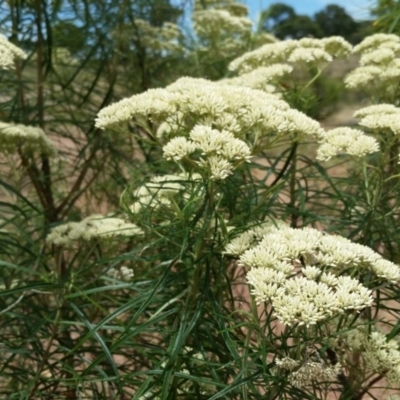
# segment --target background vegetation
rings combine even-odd
[[[188,196],[177,199],[178,215],[165,210],[135,214],[130,207],[150,177],[182,172],[161,158],[162,152],[150,132],[135,125],[124,126],[125,134],[105,132],[94,125],[96,116],[102,108],[122,98],[169,85],[183,75],[216,80],[235,76],[228,66],[233,59],[273,40],[266,32],[282,39],[339,35],[356,45],[373,29],[396,33],[397,6],[381,1],[376,7],[376,24],[355,22],[342,8],[331,4],[311,17],[296,15],[293,9],[278,2],[262,14],[257,30],[218,26],[215,35],[198,35],[188,23],[190,4],[161,0],[57,0],[0,0],[1,33],[27,53],[27,60],[17,60],[13,71],[0,70],[0,121],[41,127],[58,148],[58,157],[25,150],[23,142],[15,153],[3,151],[0,166],[0,351],[0,397],[6,399],[318,399],[335,392],[344,400],[362,399],[384,380],[385,372],[356,381],[357,363],[333,381],[305,390],[289,386],[286,377],[272,373],[274,348],[279,341],[289,352],[295,335],[290,329],[282,333],[271,328],[275,323],[269,311],[258,310],[245,282],[245,269],[237,267],[233,258],[222,254],[228,242],[246,229],[268,219],[283,219],[293,227],[313,226],[348,237],[377,251],[393,261],[399,263],[399,185],[387,180],[388,166],[376,167],[374,178],[352,160],[342,158],[327,164],[318,163],[310,153],[316,145],[307,141],[286,140],[265,150],[222,184],[203,180],[198,185],[179,177],[172,182],[188,187]],[[280,81],[278,87],[290,106],[320,120],[334,109],[344,90],[341,79],[328,79],[321,71],[307,70],[305,74]],[[80,221],[95,213],[129,216],[147,235],[80,240],[67,247],[45,241],[52,230],[64,223]],[[374,311],[398,316],[399,286],[393,283],[386,292],[375,295],[384,297]],[[243,7],[222,3],[232,16],[245,18]],[[386,323],[390,337],[398,335],[399,323],[389,318]],[[217,4],[205,1],[196,3],[194,10],[213,9]],[[388,154],[399,154],[397,141],[388,148]],[[390,173],[393,177],[400,171],[392,159]],[[134,277],[125,275],[123,267],[133,271]],[[398,92],[392,102],[398,106]]]
[[[358,43],[364,37],[372,32],[371,25],[371,21],[360,21],[354,20],[352,16],[348,14],[344,8],[335,4],[329,4],[324,8],[317,12],[313,16],[303,15],[298,15],[292,7],[284,3],[274,3],[260,15],[259,28],[272,32],[277,37],[281,39],[293,38],[298,39],[309,36],[319,38],[333,36],[341,36],[350,42],[354,44]]]

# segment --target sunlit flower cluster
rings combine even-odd
[[[354,117],[360,119],[361,119],[368,116],[377,115],[396,114],[400,113],[400,109],[392,104],[377,104],[379,105],[374,105],[368,106],[358,110],[354,113]]]
[[[368,87],[375,88],[379,88],[383,85],[388,85],[395,84],[400,74],[400,63],[395,60],[393,62],[384,68],[370,65],[366,66],[362,66],[357,68],[347,75],[345,79],[345,83],[348,88],[355,88],[368,89]]]
[[[258,303],[270,301],[273,307],[275,315],[283,323],[289,325],[304,325],[309,326],[333,316],[349,310],[359,310],[372,305],[371,292],[355,279],[345,276],[336,278],[325,273],[320,273],[321,281],[310,280],[304,276],[289,279],[289,274],[284,272],[281,266],[276,264],[277,271],[271,268],[252,268],[247,274],[248,283],[253,287],[252,293]],[[330,285],[323,282],[330,280]]]
[[[373,51],[367,53],[363,55],[360,60],[360,66],[376,65],[380,66],[378,65],[386,66],[396,58],[396,54],[392,49],[386,48],[380,48]],[[400,43],[399,46],[400,48]]]
[[[400,39],[397,35],[389,34],[376,34],[367,37],[359,44],[353,48],[353,52],[361,55],[360,66],[349,73],[345,79],[346,86],[350,88],[359,88],[367,90],[377,90],[392,85],[396,85],[400,74]]]
[[[280,228],[284,228],[287,227],[286,223],[279,220],[275,221],[271,220],[247,230],[243,232],[239,235],[234,238],[226,245],[224,254],[227,254],[238,257],[241,255],[247,250],[253,247],[258,244],[262,240],[264,236],[268,234],[276,231]]]
[[[55,146],[45,133],[41,128],[19,124],[0,122],[0,152],[10,153],[14,153],[19,150],[21,150],[26,154],[33,152],[44,154],[51,156],[57,154],[57,150]]]
[[[288,75],[293,71],[293,67],[287,64],[276,64],[266,67],[261,67],[254,70],[248,73],[243,74],[239,76],[228,79],[224,79],[221,83],[238,86],[243,86],[252,88],[262,90],[268,93],[272,93],[275,92],[276,88],[274,84],[279,82],[283,78],[287,78]]]
[[[238,35],[249,34],[252,26],[251,20],[245,17],[236,16],[227,10],[209,9],[208,10],[196,11],[192,14],[193,26],[196,33],[201,39],[209,39],[210,37],[224,35]]]
[[[321,138],[319,142],[319,147],[317,150],[317,159],[321,161],[326,161],[338,155],[345,154],[356,157],[363,157],[369,154],[379,151],[379,144],[376,139],[365,135],[361,130],[347,127],[340,127],[327,131]]]
[[[253,155],[267,148],[269,144],[284,139],[300,139],[304,137],[315,138],[321,136],[323,132],[320,124],[298,111],[290,108],[287,103],[272,95],[259,90],[213,82],[204,79],[182,78],[164,89],[153,89],[111,105],[100,111],[96,123],[99,128],[113,127],[121,122],[132,120],[148,132],[153,129],[151,124],[158,126],[156,133],[152,133],[163,148],[165,158],[179,162],[190,155],[203,175],[207,175],[214,180],[221,180],[232,174],[234,170],[242,161],[246,161]]]
[[[257,32],[252,34],[251,40],[252,48],[255,49],[262,46],[266,44],[275,43],[279,41],[275,36],[266,32]]]
[[[371,131],[371,133],[378,133],[380,132],[389,133],[389,132],[395,135],[400,135],[400,108],[396,107],[391,104],[380,104],[366,107],[356,112],[354,115],[357,118],[361,118],[358,124],[364,127]]]
[[[250,149],[245,142],[234,137],[232,133],[225,131],[219,131],[203,125],[196,125],[190,133],[189,139],[182,137],[177,137],[171,140],[163,149],[165,158],[179,162],[183,157],[188,157],[197,150],[200,154],[195,159],[192,155],[191,159],[199,165],[203,169],[209,171],[211,180],[221,180],[232,174],[236,165],[242,161],[248,161],[251,155]]]
[[[288,62],[295,65],[297,64],[320,65],[324,66],[333,60],[332,56],[324,50],[319,48],[314,48],[300,47],[294,49],[289,56]]]
[[[101,215],[92,215],[79,222],[70,222],[60,225],[53,229],[46,239],[47,243],[58,245],[68,245],[80,240],[89,241],[95,238],[109,238],[117,236],[126,236],[128,237],[142,234],[142,231],[135,224],[127,222],[119,218],[109,217]]]
[[[153,26],[147,21],[140,19],[135,19],[132,33],[130,30],[131,36],[129,40],[135,39],[140,41],[141,45],[145,47],[146,51],[155,52],[163,52],[165,57],[165,52],[176,53],[181,52],[181,47],[179,40],[182,34],[179,28],[176,24],[169,22],[165,22],[161,27]],[[120,32],[118,32],[119,36]]]
[[[250,268],[247,274],[247,278],[257,302],[271,302],[276,316],[283,323],[290,325],[311,325],[349,310],[360,310],[371,305],[373,301],[371,291],[360,283],[357,278],[341,274],[350,268],[361,275],[367,271],[374,272],[378,283],[381,279],[391,282],[400,282],[400,267],[386,260],[369,248],[352,242],[340,236],[324,235],[317,230],[309,228],[295,229],[283,226],[277,227],[268,224],[265,233],[257,237],[253,229],[243,233],[226,247],[226,252],[239,256],[239,264]]]
[[[124,99],[101,110],[98,115],[96,122],[96,126],[104,129],[122,122],[133,121],[147,130],[151,130],[150,123],[160,126],[157,136],[159,141],[164,145],[174,136],[189,136],[189,132],[198,124],[211,127],[218,130],[231,132],[236,138],[244,140],[252,148],[277,137],[288,137],[288,135],[317,137],[321,135],[323,131],[318,122],[313,120],[297,110],[291,109],[287,103],[270,94],[258,90],[209,81],[205,79],[182,78],[164,89],[151,89],[144,93]]]
[[[378,33],[376,34],[367,36],[362,42],[355,46],[354,45],[353,51],[354,53],[363,54],[369,53],[374,51],[379,48],[396,48],[400,43],[400,39],[398,35],[392,34],[388,34]]]
[[[219,8],[224,9],[228,11],[229,11],[231,15],[238,17],[245,17],[247,16],[249,12],[248,8],[245,4],[232,0],[234,1],[226,1],[224,5],[215,8]]]
[[[200,44],[199,50],[203,52],[204,56],[215,59],[226,58],[232,58],[245,51],[252,36],[252,21],[247,16],[248,10],[245,5],[231,1],[209,3],[196,3],[195,10],[192,14],[193,27]]]
[[[341,37],[331,37],[323,39],[305,38],[298,40],[288,40],[265,45],[257,49],[245,54],[231,62],[229,67],[231,71],[236,71],[240,74],[246,73],[260,67],[263,67],[278,63],[285,63],[289,62],[295,66],[299,64],[302,65],[322,67],[333,60],[334,58],[348,55],[353,47]]]
[[[14,69],[14,64],[16,59],[26,59],[27,55],[19,48],[7,40],[6,36],[0,35],[0,69]]]
[[[238,2],[235,0],[194,0],[194,11],[211,10],[224,10],[229,11],[230,14],[237,17],[246,17],[249,12],[248,8],[245,4]]]

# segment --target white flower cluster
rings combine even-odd
[[[195,0],[194,5],[194,10],[197,11],[214,9],[217,10],[224,10],[229,11],[230,14],[237,17],[243,17],[247,16],[249,11],[247,6],[245,4],[236,2],[236,0]]]
[[[230,12],[231,15],[238,17],[245,17],[247,16],[249,12],[248,7],[244,4],[236,2],[233,0],[234,1],[229,1],[224,4],[225,5],[220,5],[219,8],[224,9]]]
[[[289,357],[280,358],[278,357],[274,360],[276,364],[279,368],[289,371],[292,371],[300,366],[300,362]]]
[[[367,325],[360,325],[357,328],[343,334],[342,337],[342,343],[352,351],[356,351],[360,353],[368,370],[378,373],[382,373],[386,374],[389,382],[396,385],[400,384],[400,348],[399,341],[395,339],[388,340],[386,336],[381,332],[374,329],[369,333]]]
[[[0,152],[11,153],[15,153],[18,149],[22,149],[25,153],[34,152],[36,151],[49,156],[53,156],[57,154],[57,150],[55,146],[45,133],[41,128],[19,124],[0,122]]]
[[[98,127],[105,128],[131,119],[145,129],[150,129],[149,121],[159,126],[156,136],[160,144],[164,145],[164,157],[178,162],[192,153],[198,167],[213,180],[226,179],[242,161],[247,161],[254,154],[266,148],[269,144],[286,138],[297,139],[307,136],[314,138],[321,136],[323,131],[318,122],[313,120],[302,113],[289,107],[287,103],[274,96],[258,90],[212,82],[204,79],[182,78],[164,89],[154,89],[121,101],[101,110],[96,121]]]
[[[236,71],[240,74],[246,73],[258,68],[272,65],[278,63],[289,63],[295,66],[299,64],[304,65],[322,67],[337,57],[346,56],[351,52],[352,46],[341,37],[332,37],[323,39],[305,38],[298,40],[289,40],[265,45],[257,49],[247,53],[232,61],[229,67],[230,71]]]
[[[340,236],[325,235],[312,228],[294,229],[285,226],[275,227],[269,225],[261,238],[254,233],[254,229],[243,233],[226,247],[226,252],[238,256],[240,265],[252,268],[247,272],[247,278],[257,302],[270,301],[279,320],[286,324],[311,325],[347,310],[360,310],[371,305],[373,300],[370,291],[356,279],[341,274],[350,268],[361,274],[367,270],[373,272],[378,278],[395,283],[400,281],[400,267],[386,260],[369,248],[352,242]]]
[[[385,132],[386,133],[391,133],[394,135],[400,135],[400,108],[396,107],[391,104],[381,104],[369,106],[357,111],[354,115],[357,118],[361,118],[359,125],[369,129],[373,133]]]
[[[374,51],[379,48],[397,48],[397,45],[400,44],[400,39],[398,35],[392,34],[388,34],[378,33],[373,35],[368,36],[360,43],[353,48],[353,53],[365,54]]]
[[[361,66],[386,66],[390,64],[396,57],[396,52],[389,48],[380,48],[364,54],[361,56],[360,63]],[[400,43],[398,46],[400,51]]]
[[[371,305],[373,300],[370,291],[357,280],[346,276],[336,278],[333,274],[321,273],[321,282],[311,280],[304,276],[289,279],[289,273],[284,271],[278,264],[279,271],[271,268],[252,268],[247,274],[248,283],[253,286],[252,293],[258,303],[270,301],[274,309],[274,313],[281,322],[288,325],[310,326],[335,315],[340,314],[348,310],[360,310]],[[325,280],[330,284],[324,283]]]
[[[334,380],[341,371],[342,366],[338,363],[334,365],[327,365],[323,360],[315,361],[307,360],[300,362],[289,357],[285,357],[281,359],[277,358],[276,357],[275,362],[278,368],[291,372],[288,377],[290,384],[296,387],[301,388],[309,384],[313,381],[323,380],[328,381]]]
[[[286,77],[293,71],[293,67],[287,64],[275,64],[265,67],[259,67],[248,73],[243,74],[237,77],[235,77],[221,81],[220,82],[225,84],[237,86],[247,87],[264,91],[268,93],[272,93],[275,92],[276,88],[274,85],[276,82]]]
[[[389,378],[394,383],[400,383],[400,358],[399,343],[394,340],[387,340],[385,335],[383,333],[376,331],[372,331],[368,338],[363,344],[364,349],[363,356],[366,363],[370,369],[376,372],[381,372],[389,370]]]
[[[150,129],[148,121],[157,125],[162,124],[157,136],[162,144],[166,144],[171,137],[176,136],[188,135],[195,125],[211,126],[220,131],[224,130],[232,133],[236,138],[244,140],[251,148],[260,145],[266,141],[290,135],[318,137],[323,131],[318,122],[313,120],[297,110],[291,109],[287,103],[270,94],[250,88],[233,86],[201,79],[189,78],[181,78],[164,89],[151,89],[146,92],[118,102],[105,108],[100,111],[96,120],[96,126],[104,129],[119,123],[131,120],[145,129]]]
[[[394,60],[390,65],[384,68],[375,66],[365,66],[359,67],[355,69],[350,73],[346,76],[345,81],[346,87],[351,88],[359,88],[363,89],[372,88],[379,88],[386,85],[392,85],[396,83],[399,75],[400,75],[400,62]]]
[[[169,22],[165,22],[161,27],[153,26],[147,21],[140,19],[134,19],[133,32],[129,31],[132,36],[128,39],[132,41],[132,37],[137,40],[140,40],[141,45],[145,47],[147,51],[154,52],[163,52],[164,56],[167,52],[172,53],[177,53],[181,51],[181,46],[178,39],[182,36],[180,29],[176,24]],[[119,30],[118,33],[120,35]]]
[[[279,41],[275,36],[266,32],[255,32],[257,33],[253,33],[251,40],[253,50],[254,49],[260,47],[266,44],[275,43]]]
[[[245,5],[231,1],[207,3],[195,4],[195,10],[192,14],[193,28],[198,38],[200,45],[199,49],[207,57],[214,60],[225,58],[232,58],[245,51],[252,37],[252,21],[247,16],[248,10]]]
[[[377,89],[393,85],[397,85],[398,78],[400,75],[400,39],[397,35],[389,34],[377,34],[366,37],[359,45],[354,47],[353,52],[361,54],[360,66],[349,73],[345,79],[345,83],[348,88]]]
[[[191,131],[188,140],[184,137],[177,137],[171,140],[163,149],[165,158],[179,162],[182,158],[187,157],[198,150],[200,153],[199,161],[194,161],[201,167],[209,171],[211,180],[221,180],[232,174],[235,167],[240,161],[247,161],[251,158],[251,153],[250,149],[245,142],[234,137],[232,133],[225,131],[221,131],[202,125],[196,125]]]
[[[356,157],[363,157],[369,154],[379,151],[379,144],[376,139],[365,135],[361,130],[347,127],[340,127],[328,131],[319,139],[319,146],[317,150],[317,159],[321,161],[327,161],[336,156],[342,154],[347,154]]]
[[[212,37],[216,37],[228,35],[232,36],[243,35],[249,35],[252,27],[252,22],[249,18],[233,15],[229,10],[209,9],[208,10],[196,11],[192,14],[193,27],[197,35],[200,39],[210,40]]]
[[[54,47],[52,50],[52,65],[56,70],[60,74],[64,74],[68,67],[72,67],[78,65],[79,63],[78,59],[72,56],[71,52],[67,48],[63,47]]]
[[[92,215],[79,222],[70,222],[60,225],[52,230],[52,231],[46,238],[47,243],[58,245],[68,245],[78,240],[82,240],[89,241],[95,238],[109,238],[117,236],[133,236],[142,234],[141,229],[134,224],[125,221],[119,218],[109,217],[97,214],[99,215]]]
[[[375,115],[397,114],[400,113],[400,109],[392,104],[377,104],[379,105],[374,105],[368,106],[358,110],[354,113],[354,117],[360,119],[364,118],[368,116]]]
[[[299,369],[289,374],[289,380],[290,384],[296,387],[300,388],[304,387],[309,384],[313,381],[330,381],[335,380],[337,376],[341,371],[342,366],[338,363],[334,365],[328,365],[321,361],[317,362],[311,361],[306,361]]]
[[[227,254],[238,257],[244,253],[245,251],[258,244],[262,240],[264,236],[268,234],[276,231],[280,228],[284,228],[287,227],[286,223],[279,221],[268,221],[260,225],[253,228],[249,229],[242,233],[238,236],[234,238],[226,245],[224,253]]]
[[[340,154],[347,154],[356,157],[362,157],[380,150],[379,143],[377,139],[365,135],[361,130],[347,127],[342,127],[330,130],[321,135],[319,142],[320,145],[317,151],[317,159],[321,161],[326,161]],[[400,109],[392,104],[379,104],[365,107],[355,112],[354,117],[360,119],[359,125],[367,129],[372,134],[387,134],[400,135]]]
[[[14,69],[14,64],[16,59],[26,59],[27,55],[19,48],[13,44],[9,42],[5,36],[0,35],[0,69]]]
[[[134,272],[132,269],[125,266],[121,266],[119,269],[115,268],[111,268],[107,273],[108,276],[114,279],[119,279],[123,281],[131,281],[134,276]]]
[[[194,183],[201,177],[197,174],[190,175],[182,173],[177,175],[169,174],[160,176],[156,176],[152,178],[138,189],[134,193],[134,197],[138,200],[130,206],[131,212],[135,214],[143,210],[148,211],[153,211],[165,207],[170,207],[177,195],[182,198],[188,195],[185,192],[187,188],[185,184],[189,182]]]

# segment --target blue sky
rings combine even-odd
[[[250,8],[250,17],[255,21],[260,10],[268,8],[271,4],[279,2],[285,3],[293,7],[297,14],[301,14],[312,15],[329,4],[336,4],[344,7],[349,14],[355,19],[358,20],[367,19],[369,14],[368,9],[376,2],[373,0],[285,0],[240,0]]]

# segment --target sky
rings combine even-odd
[[[293,7],[297,14],[303,14],[312,16],[314,13],[319,11],[329,4],[336,4],[345,8],[348,13],[356,20],[368,19],[369,13],[367,9],[377,2],[373,0],[240,0],[249,7],[250,13],[250,18],[255,21],[260,11],[261,10],[266,9],[273,3],[281,2],[289,5]]]

